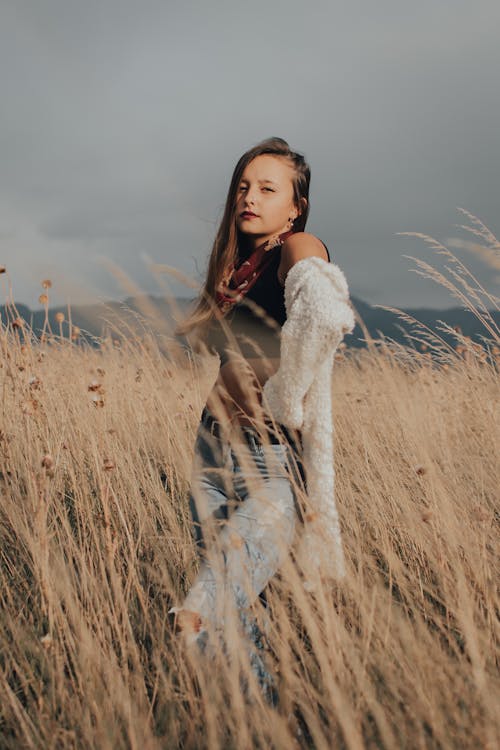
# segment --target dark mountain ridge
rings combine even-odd
[[[98,345],[99,339],[108,335],[139,335],[146,330],[172,337],[176,318],[183,317],[192,303],[193,299],[177,298],[173,301],[176,311],[174,315],[171,302],[163,297],[144,295],[128,298],[123,301],[111,301],[99,304],[75,306],[69,310],[65,305],[48,309],[48,325],[54,334],[62,333],[66,338],[70,335],[69,313],[71,313],[71,325],[80,328],[80,336],[93,345]],[[440,320],[452,327],[458,327],[461,333],[479,344],[491,337],[482,322],[473,312],[463,307],[454,307],[446,309],[416,308],[401,310],[403,315],[371,305],[352,295],[351,301],[371,337],[375,339],[382,337],[389,338],[401,343],[409,344],[408,333],[416,334],[415,325],[403,317],[415,318],[419,323],[433,331],[449,344],[456,344],[457,338],[449,333],[439,330]],[[2,325],[12,324],[18,316],[25,321],[37,337],[43,332],[46,315],[44,309],[32,310],[26,305],[0,305]],[[358,322],[353,332],[345,337],[347,346],[360,347],[366,346],[366,336]],[[500,312],[488,311],[496,326],[500,326]],[[64,321],[60,323],[56,316],[60,313],[64,314]]]

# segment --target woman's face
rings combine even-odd
[[[250,243],[254,247],[291,228],[290,218],[295,219],[299,213],[293,199],[293,168],[286,159],[269,154],[263,154],[256,157],[246,166],[237,189],[235,218],[238,229],[248,237]]]

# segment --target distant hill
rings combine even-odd
[[[423,308],[399,308],[409,318],[414,319],[431,331],[435,333],[449,344],[456,344],[457,340],[455,336],[442,331],[441,322],[453,328],[458,327],[461,334],[470,338],[477,343],[484,343],[484,338],[490,339],[491,335],[475,314],[463,306],[444,309]],[[407,334],[419,335],[417,324],[404,320],[403,316],[371,305],[353,296],[351,301],[372,337],[377,338],[384,336],[400,343],[410,343]],[[364,335],[358,323],[352,334],[346,337],[345,341],[350,346],[365,346]],[[500,312],[490,310],[489,314],[500,329]]]
[[[85,340],[95,345],[102,336],[115,333],[140,336],[146,329],[172,337],[175,323],[171,306],[165,298],[148,295],[138,297],[131,297],[121,302],[112,301],[95,305],[77,306],[71,309],[72,324],[79,327]],[[429,308],[405,309],[403,313],[416,319],[450,343],[456,343],[456,338],[438,330],[439,320],[453,327],[458,326],[463,334],[481,344],[481,337],[491,338],[486,329],[473,313],[460,306],[443,310]],[[395,313],[375,307],[354,296],[350,300],[363,321],[370,336],[377,339],[382,336],[403,343],[409,343],[406,333],[417,333],[415,327],[403,320]],[[19,303],[16,307],[20,316],[30,325],[37,336],[42,333],[45,317],[45,310],[33,310]],[[60,325],[56,320],[56,313],[63,313],[65,317],[62,327],[63,335],[67,337],[69,333],[68,311],[66,307],[55,307],[49,309],[48,322],[53,333],[59,333]],[[360,347],[366,346],[365,335],[358,323],[352,334],[345,337],[347,346]],[[177,309],[176,317],[184,315],[192,303],[191,299],[177,298],[174,303]],[[4,304],[0,308],[1,320],[4,325],[15,317],[11,305],[8,311]],[[496,324],[500,327],[500,312],[489,311]]]

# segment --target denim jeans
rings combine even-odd
[[[193,526],[193,535],[201,561],[199,571],[181,608],[199,613],[203,622],[223,639],[228,606],[233,607],[244,635],[251,667],[266,698],[275,703],[274,681],[265,664],[263,656],[264,644],[263,638],[268,626],[265,587],[283,563],[294,535],[298,511],[295,486],[306,485],[300,454],[300,436],[290,434],[282,425],[279,435],[268,433],[270,441],[262,440],[254,428],[242,427],[242,441],[232,445],[222,436],[220,426],[205,406],[196,437],[189,503]],[[204,654],[210,637],[209,628],[202,630],[195,640]]]

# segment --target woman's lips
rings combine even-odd
[[[240,217],[244,219],[257,218],[257,215],[254,214],[249,212],[243,212]]]

